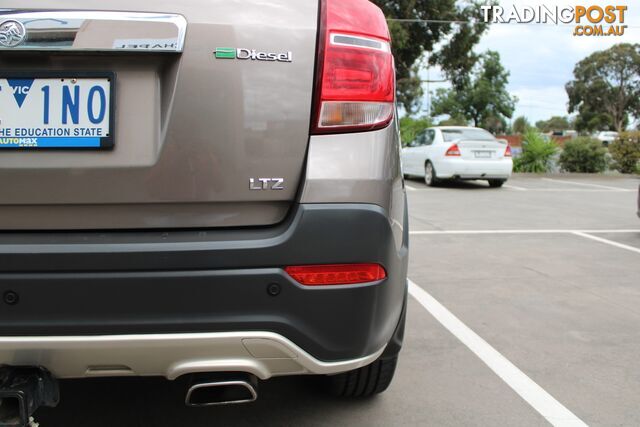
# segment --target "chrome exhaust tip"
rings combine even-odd
[[[219,374],[199,375],[195,377],[193,383],[189,388],[185,400],[185,404],[190,407],[206,407],[210,406],[249,403],[254,401],[258,398],[257,387],[257,378],[250,374],[226,373]]]

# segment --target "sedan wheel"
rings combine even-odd
[[[425,184],[428,186],[432,187],[437,185],[438,181],[435,170],[431,162],[427,162],[425,166]]]

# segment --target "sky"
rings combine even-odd
[[[606,49],[617,43],[640,43],[640,0],[587,1],[581,0],[501,0],[500,5],[509,11],[513,5],[522,6],[533,6],[544,5],[548,7],[556,6],[595,5],[626,5],[625,24],[632,28],[626,28],[624,36],[612,37],[579,37],[573,36],[574,25],[536,24],[493,24],[476,47],[476,52],[483,52],[489,49],[499,51],[503,65],[510,73],[508,90],[519,99],[513,118],[523,115],[532,123],[549,118],[555,115],[568,115],[567,106],[568,100],[564,85],[573,78],[573,70],[576,63],[595,51]],[[437,80],[442,77],[436,68],[429,71],[430,79]],[[447,84],[432,84],[431,90]],[[422,108],[427,110],[427,98]]]

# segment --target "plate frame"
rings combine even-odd
[[[493,154],[492,156],[493,151],[489,150],[474,150],[474,158],[481,159],[489,159],[493,158]],[[489,155],[478,155],[481,153],[486,153]]]
[[[110,87],[109,126],[110,133],[108,137],[101,137],[99,147],[12,147],[0,148],[0,152],[5,151],[99,151],[112,150],[115,146],[115,125],[116,103],[116,72],[84,71],[3,71],[0,71],[0,79],[49,78],[71,79],[74,78],[104,78],[109,79]]]

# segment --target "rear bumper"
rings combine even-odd
[[[64,377],[81,377],[101,366],[139,375],[176,376],[180,365],[190,360],[197,366],[209,366],[211,361],[222,370],[233,370],[234,365],[219,360],[244,360],[259,377],[296,372],[331,373],[346,370],[361,363],[373,361],[392,338],[400,319],[406,290],[407,240],[406,211],[404,225],[390,219],[384,209],[371,205],[323,204],[299,205],[288,221],[274,228],[202,231],[91,233],[7,233],[0,235],[0,293],[13,292],[20,298],[15,306],[0,301],[0,364],[25,365],[39,364]],[[375,283],[317,289],[304,287],[291,280],[281,268],[288,265],[377,262],[386,268],[389,278]],[[281,371],[247,356],[243,340],[255,338],[267,333],[298,362],[281,362],[290,366]],[[227,352],[226,334],[235,334],[235,351]],[[266,287],[275,283],[282,289],[278,296],[270,296]],[[153,370],[141,367],[145,360],[153,360]],[[316,368],[328,363],[329,371]],[[170,337],[156,342],[154,337]],[[18,345],[28,341],[27,349]]]
[[[446,178],[475,179],[507,179],[511,176],[513,168],[513,163],[511,159],[485,161],[481,160],[473,160],[471,161],[455,158],[453,159],[445,159],[441,162],[436,170],[438,178],[448,179]]]
[[[156,334],[95,336],[26,337],[0,337],[0,359],[2,363],[18,366],[45,366],[58,378],[86,378],[124,376],[162,376],[172,380],[186,374],[206,372],[245,372],[253,374],[264,380],[274,376],[312,374],[333,374],[359,368],[375,361],[383,352],[384,348],[362,358],[331,362],[320,361],[283,336],[268,332],[232,332],[228,333]]]

